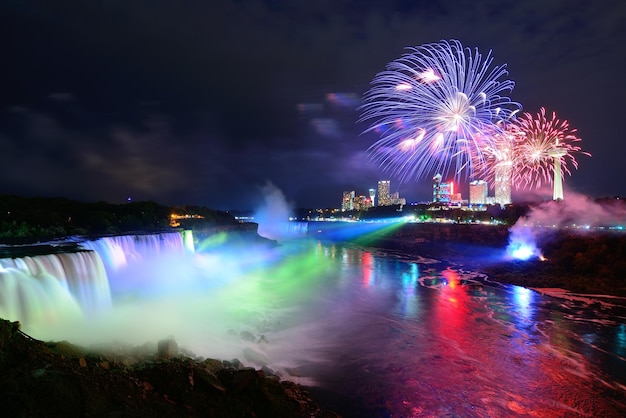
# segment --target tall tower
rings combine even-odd
[[[554,162],[554,168],[553,191],[553,200],[563,200],[562,172],[561,167],[561,158],[566,154],[563,150],[555,149],[550,151],[549,155],[551,156]]]
[[[433,178],[433,203],[436,203],[440,201],[441,184],[442,176],[441,174],[436,174]]]
[[[390,180],[379,180],[378,183],[378,202],[377,206],[388,206],[391,204],[390,199]]]
[[[371,201],[371,205],[374,206],[375,206],[375,202],[376,190],[374,188],[370,188],[369,191],[369,196]]]
[[[354,209],[354,205],[355,191],[345,191],[343,192],[342,205],[342,211],[350,211]]]
[[[495,186],[495,202],[502,206],[511,203],[511,193],[512,171],[512,164],[503,163],[496,166],[495,171],[494,188]]]

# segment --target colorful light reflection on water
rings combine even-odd
[[[328,319],[321,332],[326,338],[325,352],[330,366],[317,365],[314,375],[324,386],[342,394],[343,401],[336,401],[336,408],[347,417],[430,416],[621,416],[626,410],[626,364],[623,354],[625,301],[613,299],[597,302],[551,298],[529,289],[486,282],[475,274],[456,267],[428,263],[418,257],[362,250],[348,247],[335,247],[330,253],[342,261],[342,268],[337,281],[345,284],[332,290],[327,305],[334,320]],[[364,280],[355,280],[349,291],[345,283],[351,274]]]
[[[312,393],[347,417],[432,416],[623,416],[626,412],[626,300],[580,297],[566,299],[552,297],[521,287],[500,285],[457,267],[414,255],[370,250],[358,246],[304,242],[286,243],[280,247],[217,252],[211,245],[209,251],[156,258],[122,265],[109,277],[114,308],[99,318],[49,326],[35,337],[80,343],[108,339],[127,340],[136,345],[173,335],[181,346],[200,355],[228,360],[237,357],[253,367],[267,366],[285,378],[313,385]],[[242,330],[252,333],[257,341],[243,341],[237,336]],[[257,359],[246,357],[246,350],[255,350]]]

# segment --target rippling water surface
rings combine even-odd
[[[557,297],[516,286],[501,285],[456,266],[401,254],[333,245],[322,248],[325,254],[341,266],[334,270],[335,279],[320,290],[316,301],[308,307],[316,318],[317,346],[311,348],[322,358],[308,370],[323,388],[334,393],[318,392],[346,416],[477,416],[624,416],[626,412],[626,311],[624,299],[561,294]]]

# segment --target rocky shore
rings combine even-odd
[[[199,361],[178,353],[174,340],[162,340],[155,349],[148,346],[136,347],[122,347],[114,353],[95,352],[66,342],[44,342],[33,339],[20,331],[19,323],[0,319],[0,405],[2,416],[13,417],[239,417],[282,417],[289,418],[304,417],[335,418],[340,415],[322,409],[301,386],[253,368],[242,367],[238,361],[225,362],[209,359]]]

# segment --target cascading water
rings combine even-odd
[[[64,253],[58,253],[0,259],[0,318],[21,321],[23,329],[36,335],[46,329],[61,324],[73,323],[85,319],[92,319],[109,311],[112,306],[112,301],[109,277],[111,273],[131,262],[135,263],[144,258],[151,258],[161,255],[183,253],[185,248],[180,232],[149,235],[134,235],[107,237],[80,242],[80,246],[85,249]]]
[[[139,235],[128,235],[105,237],[94,240],[85,241],[80,244],[83,248],[97,252],[102,259],[108,271],[113,271],[128,264],[129,262],[166,255],[183,253],[190,248],[193,248],[193,237],[190,231],[184,231],[183,235],[188,238],[186,243],[179,232]]]
[[[22,321],[26,329],[45,327],[51,322],[79,316],[83,314],[89,316],[110,308],[111,302],[107,278],[103,264],[98,254],[90,251],[75,252],[0,259],[0,317]]]

